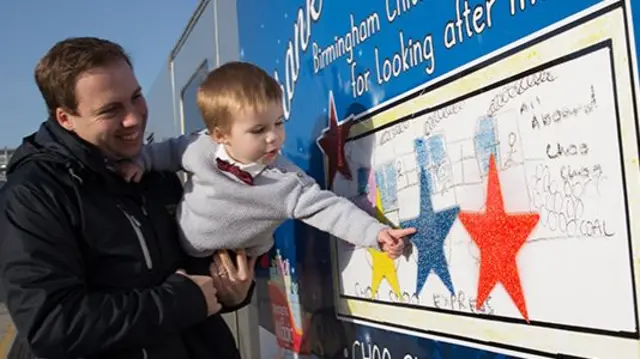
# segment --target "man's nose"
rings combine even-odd
[[[141,124],[144,116],[134,109],[130,109],[126,114],[123,120],[123,127],[128,127],[126,128],[139,126]]]

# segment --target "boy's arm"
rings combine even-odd
[[[176,172],[182,170],[190,171],[184,167],[184,155],[189,145],[198,138],[199,134],[191,134],[189,135],[184,135],[158,142],[145,145],[142,150],[140,156],[135,160],[136,164],[142,167],[144,171],[167,171]]]
[[[379,250],[378,235],[381,230],[388,227],[358,207],[346,198],[337,195],[330,191],[321,189],[315,181],[301,170],[298,170],[301,185],[291,192],[287,199],[290,216],[337,237],[358,246],[375,248]]]

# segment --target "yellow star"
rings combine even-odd
[[[373,297],[378,290],[378,289],[383,279],[386,279],[395,294],[400,301],[401,297],[397,274],[394,262],[386,253],[370,248],[368,250],[371,255],[372,261],[372,282],[371,287]],[[380,193],[379,189],[376,189],[376,216],[379,221],[386,222],[386,220],[383,215],[383,210]]]

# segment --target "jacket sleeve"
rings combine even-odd
[[[362,247],[378,248],[377,238],[380,231],[387,226],[383,224],[347,199],[327,190],[321,189],[314,179],[305,174],[302,170],[298,170],[297,174],[300,184],[289,196],[287,200],[291,217],[302,221],[312,226],[353,244]]]
[[[145,145],[142,150],[136,162],[139,165],[147,171],[167,171],[176,172],[180,170],[185,170],[183,158],[185,152],[190,144],[197,139],[198,134],[183,135],[158,142]]]
[[[25,185],[17,185],[5,192],[3,211],[0,216],[0,274],[7,296],[7,306],[18,331],[29,343],[32,351],[37,357],[58,358],[75,358],[92,356],[105,351],[142,347],[156,341],[164,335],[177,332],[206,318],[206,303],[200,289],[188,278],[175,274],[170,276],[161,285],[139,290],[104,292],[91,291],[87,284],[84,270],[86,263],[70,219],[72,215],[68,207],[61,205],[62,201],[53,196],[54,189],[45,187],[29,188]]]

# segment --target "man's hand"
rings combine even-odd
[[[128,182],[139,182],[143,176],[144,172],[143,168],[131,161],[124,161],[117,164],[117,173],[122,177]]]
[[[208,316],[218,313],[222,307],[218,300],[216,288],[214,286],[212,277],[208,276],[194,275],[189,275],[183,270],[179,270],[175,273],[180,274],[185,276],[194,282],[200,289],[202,293],[205,298],[207,306],[207,312]]]
[[[220,302],[227,307],[231,307],[241,304],[246,298],[254,278],[254,270],[256,258],[248,259],[245,250],[240,249],[236,251],[236,265],[234,265],[229,254],[226,250],[222,250],[215,253],[213,257],[213,261],[210,268],[210,272],[214,285],[217,290],[217,295]]]
[[[391,259],[395,259],[402,255],[405,246],[404,237],[414,234],[417,230],[415,228],[397,229],[385,228],[380,231],[378,235],[378,243],[382,251],[386,252]]]

